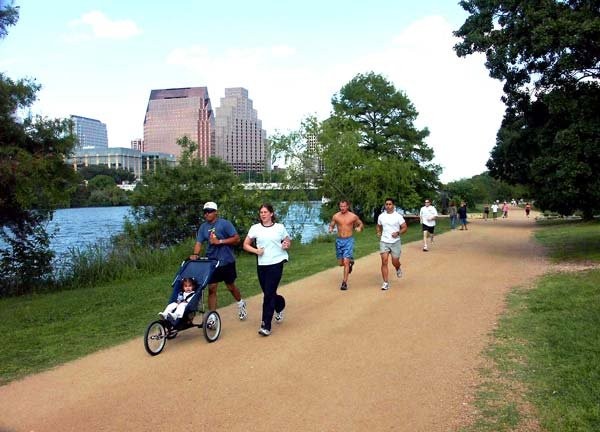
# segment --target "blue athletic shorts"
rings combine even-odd
[[[336,256],[338,260],[345,258],[349,259],[353,259],[353,255],[354,239],[353,237],[342,238],[338,237],[336,240]]]

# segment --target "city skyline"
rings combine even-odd
[[[135,0],[117,3],[82,0],[74,4],[67,1],[30,3],[15,1],[21,7],[19,21],[0,42],[0,71],[12,79],[31,77],[43,86],[31,111],[45,116],[67,118],[72,112],[106,122],[110,147],[129,147],[131,141],[142,137],[144,115],[150,89],[207,86],[213,101],[222,98],[226,88],[241,87],[249,90],[268,135],[298,129],[303,118],[314,113],[320,121],[327,118],[331,110],[330,98],[357,74],[373,71],[386,77],[413,102],[419,114],[416,124],[419,128],[427,127],[431,133],[426,141],[435,151],[435,162],[443,166],[442,182],[468,177],[483,172],[503,116],[502,83],[490,78],[481,55],[458,58],[451,47],[458,41],[452,36],[468,15],[456,4],[442,0],[424,0],[418,3],[377,0],[368,5],[352,5],[336,0],[324,3],[311,0],[298,4],[285,5],[267,0],[251,4],[234,0],[223,4],[182,1],[168,8]]]

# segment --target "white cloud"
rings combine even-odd
[[[504,106],[500,100],[502,93],[502,83],[490,78],[484,64],[484,57],[477,54],[463,59],[456,56],[453,47],[458,41],[452,34],[453,28],[443,17],[431,16],[415,22],[395,37],[391,46],[362,60],[363,69],[383,73],[395,84],[396,88],[404,91],[420,113],[416,125],[430,129],[430,135],[427,141],[435,152],[435,161],[444,168],[441,180],[448,181],[471,176],[483,172],[504,112]]]
[[[241,86],[246,88],[268,133],[272,133],[276,130],[286,131],[298,128],[302,118],[309,114],[317,112],[323,116],[328,114],[330,106],[329,102],[334,90],[327,85],[328,79],[321,74],[327,70],[316,70],[308,65],[298,67],[296,61],[297,51],[291,47],[279,45],[244,49],[229,49],[218,55],[212,55],[205,46],[192,46],[173,50],[167,57],[167,64],[187,67],[208,86],[213,105],[218,106],[218,98],[224,94],[224,88]]]
[[[142,32],[134,21],[130,20],[112,20],[103,13],[99,11],[91,11],[84,14],[79,18],[70,22],[68,26],[78,29],[83,28],[86,30],[90,30],[94,38],[116,39],[126,39],[141,34]],[[77,40],[88,39],[92,36],[86,31],[82,32],[69,35],[69,40]]]
[[[445,168],[441,178],[445,182],[478,174],[485,170],[485,166],[504,112],[504,106],[500,100],[502,94],[501,83],[489,77],[482,56],[474,55],[467,58],[458,58],[452,47],[458,41],[452,34],[453,27],[443,17],[431,16],[415,22],[389,41],[373,41],[380,49],[338,64],[325,63],[311,64],[301,58],[312,53],[297,52],[293,47],[279,46],[229,50],[213,55],[205,45],[174,49],[167,58],[167,63],[190,70],[195,82],[208,86],[214,108],[218,106],[225,87],[246,87],[268,133],[297,129],[302,118],[309,114],[315,114],[322,119],[328,116],[331,110],[330,98],[356,74],[371,71],[382,74],[392,82],[398,90],[404,91],[419,112],[417,127],[426,127],[431,131],[427,142],[435,151],[435,162]]]
[[[279,57],[283,58],[290,57],[296,54],[296,49],[287,45],[278,45],[271,47],[271,52],[274,57]]]

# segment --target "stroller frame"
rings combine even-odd
[[[210,343],[214,342],[219,338],[221,331],[221,318],[217,311],[209,311],[205,314],[204,305],[204,292],[215,270],[219,264],[218,260],[207,258],[201,258],[197,260],[184,260],[172,283],[172,292],[167,304],[175,302],[180,292],[183,279],[190,278],[195,281],[196,287],[194,294],[189,298],[182,317],[173,322],[167,319],[161,319],[151,322],[145,331],[144,344],[146,351],[153,356],[160,354],[164,348],[168,339],[174,339],[179,332],[193,327],[202,329],[206,340]],[[193,322],[198,313],[202,317],[199,323]]]

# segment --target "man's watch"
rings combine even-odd
[[[219,244],[223,244],[223,240],[221,239],[219,239]]]

